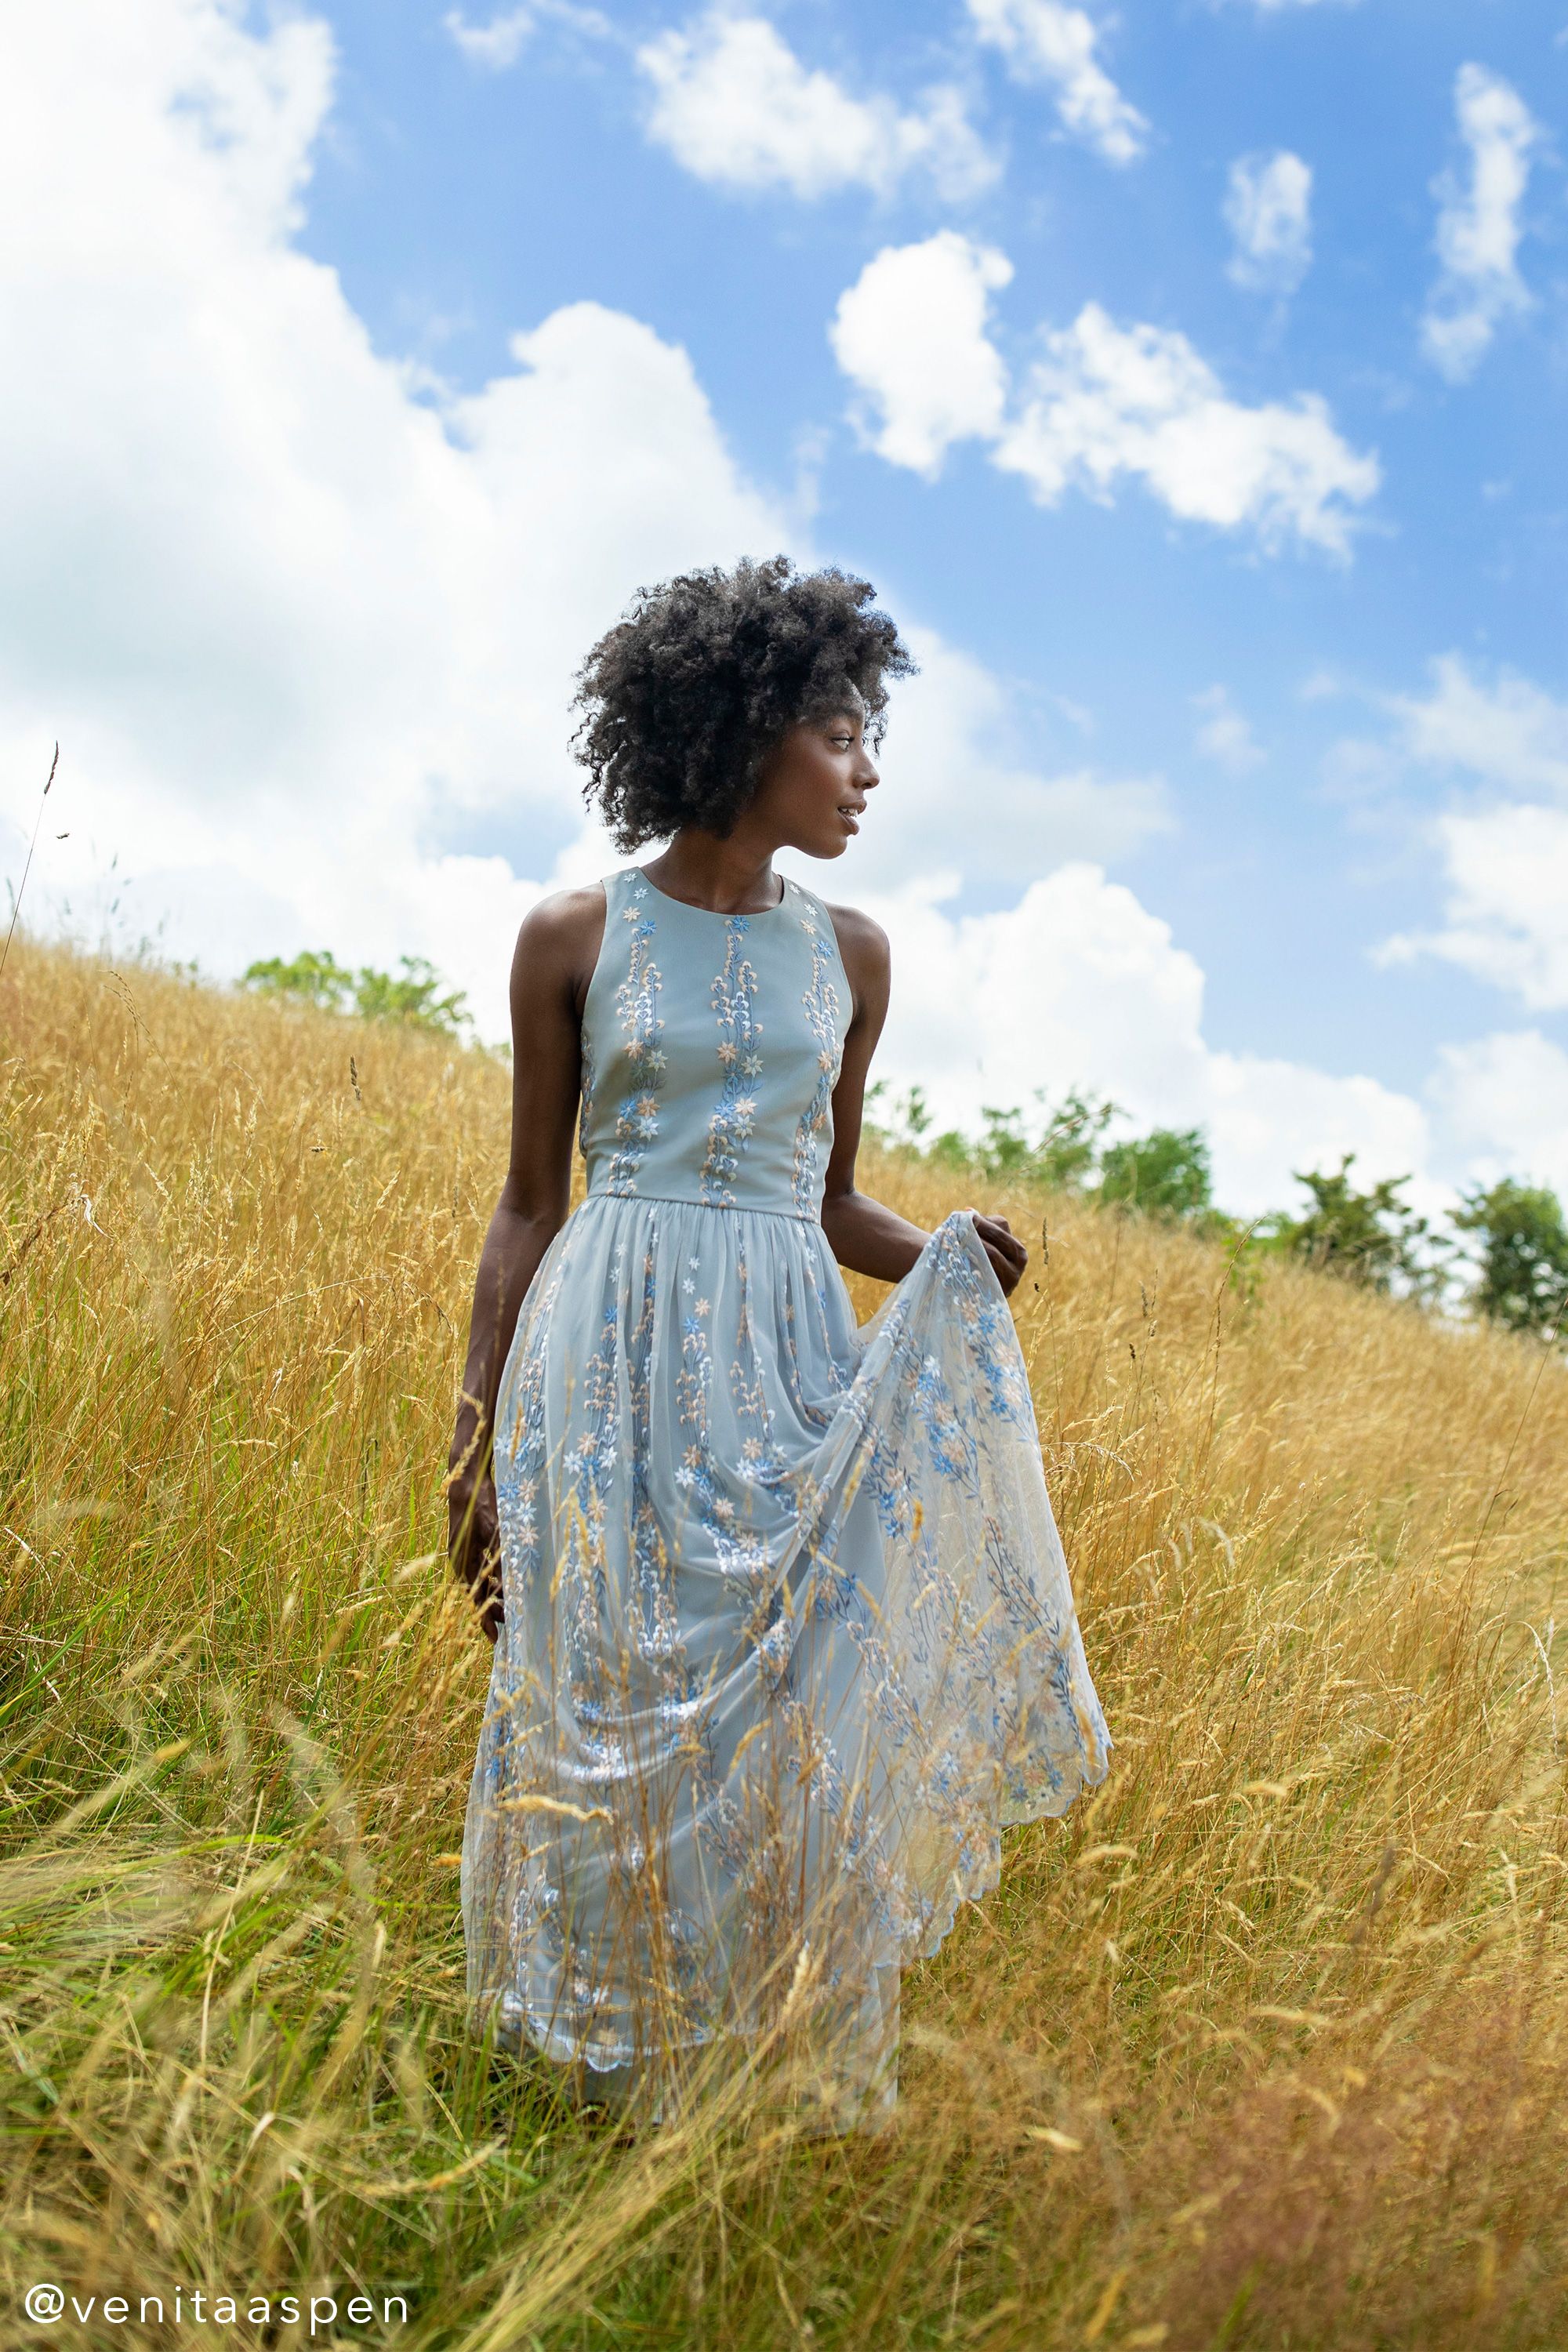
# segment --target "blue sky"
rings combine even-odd
[[[208,0],[149,0],[137,54],[108,0],[65,0],[20,38],[9,148],[25,251],[3,266],[7,435],[24,547],[0,650],[6,867],[31,821],[39,747],[58,733],[79,819],[40,869],[38,908],[79,926],[107,907],[219,971],[276,948],[434,954],[496,1028],[511,926],[542,887],[611,862],[584,828],[561,746],[569,663],[642,578],[776,545],[867,572],[929,656],[889,733],[877,828],[828,887],[882,913],[908,982],[888,1040],[890,1075],[924,1080],[952,1115],[1078,1082],[1110,1090],[1136,1120],[1201,1118],[1215,1134],[1222,1195],[1247,1208],[1288,1195],[1290,1169],[1355,1148],[1367,1172],[1414,1172],[1426,1201],[1506,1168],[1568,1185],[1568,732],[1563,637],[1566,0],[1212,0],[1111,10],[1045,0],[468,8],[342,0],[278,15]],[[61,353],[51,401],[27,355]]]

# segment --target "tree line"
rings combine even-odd
[[[1371,1290],[1406,1297],[1428,1307],[1461,1303],[1482,1318],[1558,1343],[1568,1318],[1568,1221],[1552,1191],[1508,1177],[1462,1194],[1449,1220],[1454,1235],[1441,1234],[1402,1197],[1411,1177],[1381,1180],[1363,1190],[1352,1181],[1353,1152],[1333,1172],[1295,1172],[1307,1201],[1248,1222],[1233,1217],[1213,1202],[1210,1149],[1203,1129],[1156,1127],[1142,1136],[1107,1139],[1120,1109],[1110,1099],[1073,1089],[1053,1110],[1042,1099],[1032,1125],[1023,1108],[986,1108],[978,1136],[936,1127],[923,1091],[915,1086],[895,1100],[884,1082],[868,1090],[868,1127],[883,1149],[968,1176],[1030,1181],[1112,1211],[1133,1212],[1181,1225],[1225,1244],[1239,1265],[1288,1256]],[[288,961],[274,957],[250,964],[241,985],[280,1001],[399,1025],[462,1044],[472,1036],[464,992],[448,989],[426,959],[405,956],[396,973],[341,965],[328,950],[307,950]]]
[[[1487,1320],[1557,1343],[1568,1318],[1568,1220],[1553,1191],[1509,1177],[1463,1193],[1449,1218],[1453,1234],[1440,1234],[1402,1197],[1412,1178],[1384,1178],[1362,1190],[1352,1180],[1355,1154],[1346,1153],[1335,1171],[1294,1171],[1308,1198],[1298,1207],[1243,1222],[1217,1207],[1213,1201],[1210,1149],[1203,1129],[1154,1128],[1142,1136],[1106,1139],[1120,1109],[1108,1098],[1073,1090],[1053,1109],[1042,1104],[1032,1132],[1023,1108],[987,1107],[978,1137],[952,1129],[937,1131],[923,1092],[918,1086],[893,1100],[884,1084],[869,1090],[868,1122],[884,1148],[961,1173],[1035,1181],[1111,1211],[1138,1212],[1219,1240],[1243,1263],[1289,1256],[1358,1286],[1432,1307],[1460,1303]]]

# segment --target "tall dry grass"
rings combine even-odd
[[[501,1171],[508,1082],[496,1065],[393,1033],[290,1013],[22,943],[0,982],[4,1860],[0,1862],[1,2242],[10,2300],[40,2277],[75,2294],[268,2296],[276,2323],[282,2294],[406,2298],[395,2341],[491,2352],[509,2346],[1339,2347],[1559,2345],[1568,2335],[1568,2006],[1562,1737],[1551,1673],[1568,1526],[1568,1380],[1559,1360],[1280,1266],[1247,1292],[1214,1251],[1176,1232],[1020,1194],[997,1204],[1049,1244],[1016,1300],[1091,1659],[1119,1745],[1110,1783],[1067,1821],[1017,1834],[998,1891],[907,1984],[900,2121],[885,2142],[807,2142],[724,2106],[630,2143],[564,2106],[546,2064],[489,2053],[466,2030],[453,1864],[489,1657],[439,1558],[441,1474],[471,1265]],[[868,1181],[927,1223],[953,1203],[940,1178],[890,1162]],[[46,2340],[124,2344],[97,2308]],[[189,2308],[155,2340],[211,2344]]]

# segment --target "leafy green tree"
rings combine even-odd
[[[1004,1109],[992,1106],[982,1107],[984,1127],[978,1144],[971,1147],[973,1155],[987,1175],[1004,1177],[1031,1170],[1035,1156],[1034,1148],[1024,1132],[1022,1110],[1016,1107]]]
[[[363,966],[357,972],[339,964],[329,950],[307,950],[287,961],[275,957],[251,963],[243,976],[243,984],[263,993],[324,1011],[353,1013],[363,1020],[393,1022],[457,1040],[468,1024],[465,995],[459,991],[444,992],[440,976],[425,958],[405,956],[396,975]]]
[[[1369,1288],[1387,1293],[1398,1279],[1422,1294],[1430,1288],[1434,1277],[1418,1247],[1427,1232],[1426,1222],[1398,1196],[1410,1177],[1381,1180],[1366,1192],[1357,1192],[1348,1175],[1356,1155],[1347,1152],[1334,1174],[1295,1172],[1295,1179],[1311,1193],[1312,1205],[1300,1219],[1282,1213],[1269,1222],[1268,1235],[1270,1246],[1304,1258],[1309,1264]]]
[[[354,1009],[361,1018],[393,1022],[456,1038],[467,1022],[466,997],[461,991],[442,992],[441,977],[425,958],[403,956],[400,974],[395,976],[367,968],[362,969],[355,982]]]
[[[1192,1218],[1211,1207],[1212,1174],[1209,1147],[1203,1130],[1157,1128],[1144,1136],[1108,1146],[1100,1155],[1098,1194],[1103,1203],[1122,1205],[1169,1217]]]
[[[256,992],[328,1011],[344,1011],[351,1001],[354,986],[353,973],[339,964],[330,951],[306,951],[287,961],[276,957],[251,963],[243,976],[243,984]]]
[[[1470,1298],[1479,1312],[1515,1330],[1555,1335],[1568,1316],[1568,1229],[1562,1204],[1552,1191],[1508,1179],[1465,1195],[1452,1220],[1458,1228],[1481,1236],[1483,1248],[1480,1275]]]
[[[1119,1108],[1111,1099],[1083,1094],[1074,1087],[1062,1099],[1032,1152],[1032,1171],[1047,1185],[1059,1190],[1082,1190],[1092,1181],[1104,1131]]]
[[[931,1134],[932,1117],[922,1088],[911,1086],[894,1106],[892,1121],[884,1115],[885,1088],[879,1084],[868,1094],[868,1123],[884,1142],[939,1166],[994,1178],[1025,1178],[1055,1190],[1095,1194],[1100,1200],[1182,1217],[1197,1217],[1210,1209],[1211,1185],[1208,1147],[1202,1130],[1153,1129],[1148,1136],[1107,1147],[1102,1140],[1107,1128],[1119,1112],[1114,1101],[1074,1088],[1051,1110],[1042,1092],[1034,1097],[1044,1112],[1044,1125],[1020,1107],[984,1106],[979,1137],[955,1129]]]

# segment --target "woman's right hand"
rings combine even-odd
[[[448,1548],[452,1570],[467,1586],[479,1613],[481,1628],[493,1645],[503,1620],[498,1507],[493,1476],[486,1475],[476,1480],[459,1474],[448,1486]]]

